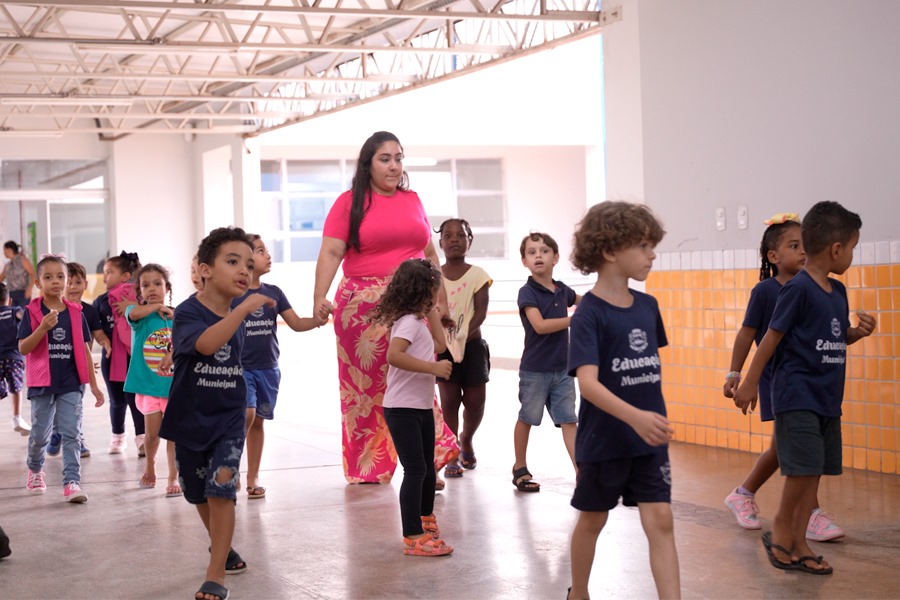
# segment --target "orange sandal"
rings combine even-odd
[[[426,516],[422,516],[421,521],[423,532],[431,535],[432,538],[436,540],[440,538],[440,531],[436,521],[436,516],[433,514]]]
[[[426,535],[420,538],[412,539],[405,537],[403,538],[404,548],[404,554],[416,556],[445,556],[453,553],[453,548],[440,539],[433,539],[430,535]]]

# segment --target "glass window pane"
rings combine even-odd
[[[481,159],[477,160],[457,160],[457,186],[459,190],[490,190],[503,191],[501,160],[497,159]]]
[[[106,160],[1,160],[0,164],[0,189],[105,189],[107,185],[107,165]]]
[[[317,260],[322,241],[320,237],[298,237],[290,239],[291,251],[291,262],[312,261]]]
[[[282,239],[277,239],[267,242],[267,248],[272,258],[272,262],[279,263],[285,262],[285,241]]]
[[[269,160],[263,160],[261,163],[261,190],[265,192],[276,191],[281,191],[281,184],[282,180],[281,173],[281,161]]]
[[[291,198],[289,202],[290,218],[289,231],[322,231],[325,218],[335,198],[329,196],[327,197],[309,197]]]
[[[334,160],[332,161],[287,161],[287,186],[289,191],[306,192],[321,192],[326,191],[335,195],[341,191],[341,174],[340,161]]]
[[[473,226],[483,226],[502,227],[505,223],[505,200],[503,194],[474,194],[460,196],[458,200],[459,215],[468,221]]]
[[[503,232],[480,232],[473,229],[473,242],[467,254],[469,258],[506,258],[506,234]]]

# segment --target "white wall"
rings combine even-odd
[[[798,210],[802,213],[818,200],[835,200],[860,213],[863,220],[862,240],[897,240],[900,192],[900,76],[900,38],[895,29],[900,20],[900,3],[884,0],[849,3],[840,0],[744,1],[683,0],[679,2],[625,0],[622,22],[609,26],[605,33],[606,87],[610,192],[641,192],[640,182],[620,190],[614,186],[621,174],[614,157],[633,154],[629,137],[642,140],[642,167],[644,198],[661,216],[669,233],[660,249],[681,251],[758,247],[763,220],[777,212]],[[621,67],[636,62],[640,72],[639,94],[634,81],[621,81]],[[750,207],[749,230],[736,229],[736,210],[741,204]],[[726,208],[727,230],[715,231],[714,208]],[[615,138],[610,134],[624,112],[629,127]],[[639,99],[640,120],[621,105]]]

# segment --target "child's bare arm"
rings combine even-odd
[[[452,369],[452,365],[449,360],[444,360],[435,362],[423,360],[412,356],[406,352],[410,345],[410,341],[396,337],[391,339],[387,353],[387,358],[388,364],[396,368],[408,371],[428,374],[444,378],[449,378]]]
[[[567,329],[570,323],[570,317],[565,317],[546,319],[542,316],[539,309],[534,306],[529,306],[524,309],[526,317],[534,329],[536,333],[543,335],[553,333]]]
[[[875,317],[870,314],[860,310],[861,311],[857,311],[858,322],[858,326],[848,328],[847,335],[847,345],[853,344],[861,339],[870,335],[874,332],[877,323]]]
[[[474,305],[474,313],[471,321],[469,325],[468,336],[468,340],[480,332],[480,327],[486,318],[489,302],[489,286],[485,285],[476,292],[473,299]]]
[[[101,407],[104,403],[104,397],[97,384],[95,373],[93,368],[88,368],[89,376],[89,386],[92,394],[95,398],[95,407]],[[86,354],[87,364],[90,365],[92,360],[89,343],[86,342],[84,346]]]
[[[759,345],[749,368],[746,376],[738,389],[734,394],[734,403],[745,415],[748,409],[754,410],[757,402],[759,380],[767,363],[774,354],[777,347],[783,338],[785,333],[769,328]]]
[[[742,369],[751,348],[756,335],[757,329],[743,325],[738,332],[735,339],[729,372],[732,373],[740,373]],[[741,381],[741,376],[734,377],[726,377],[725,383],[723,387],[723,393],[725,397],[732,398]]]
[[[127,314],[130,321],[135,322],[139,321],[151,314],[158,312],[162,318],[172,319],[174,314],[172,309],[161,303],[151,303],[153,304],[137,305]]]
[[[102,329],[92,331],[92,336],[95,341],[103,348],[108,359],[111,355],[111,342]]]
[[[321,326],[328,322],[324,319],[318,316],[308,317],[299,317],[293,309],[288,309],[280,313],[286,324],[295,332],[304,332]]]
[[[215,324],[207,329],[200,335],[195,343],[195,350],[202,355],[211,356],[230,340],[248,315],[262,306],[267,305],[271,307],[275,307],[275,300],[263,294],[255,293],[248,295],[246,299],[233,309],[223,318]]]
[[[427,317],[428,326],[434,342],[435,348],[435,353],[439,354],[445,352],[447,348],[447,344],[443,320],[436,306],[435,308],[428,312]]]
[[[580,391],[583,399],[587,400],[605,412],[625,422],[648,444],[652,446],[657,446],[667,443],[674,431],[666,417],[656,412],[640,409],[626,402],[614,394],[598,380],[599,368],[595,365],[581,365],[576,371]]]
[[[44,316],[37,328],[26,338],[19,340],[18,346],[21,354],[25,355],[30,353],[36,348],[38,344],[58,322],[58,311],[54,310],[50,310],[48,314]],[[30,318],[27,314],[24,318]]]

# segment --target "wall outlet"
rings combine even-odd
[[[724,208],[717,208],[715,211],[715,215],[716,229],[719,231],[724,231],[726,228],[726,214]]]
[[[737,210],[737,225],[739,229],[747,229],[749,224],[749,214],[747,206],[739,206]]]

